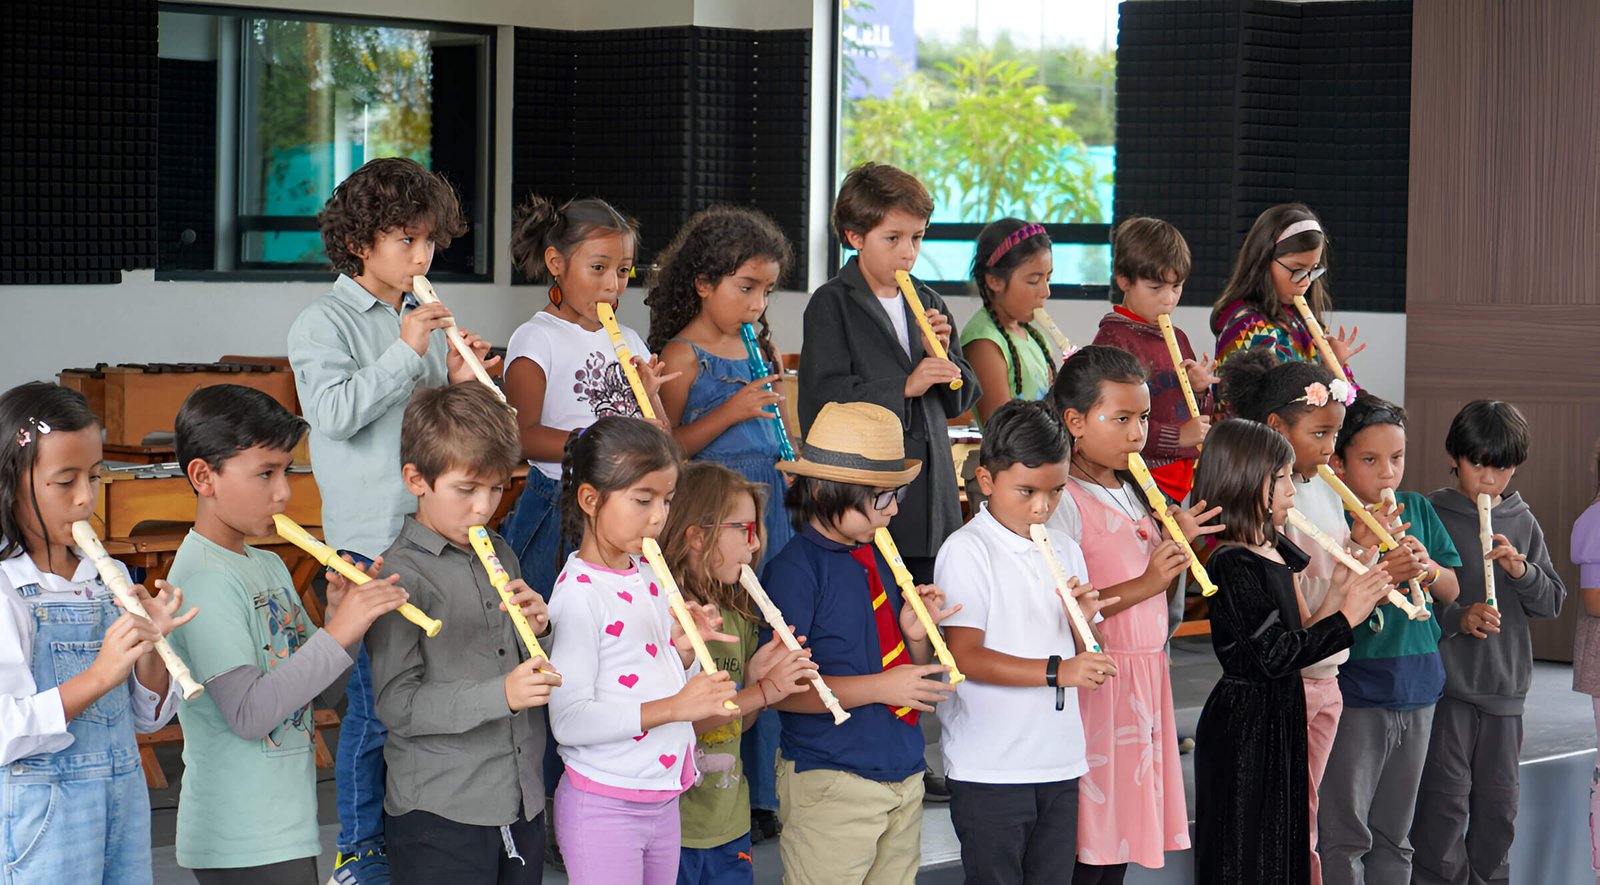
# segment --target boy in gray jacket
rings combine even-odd
[[[1519,465],[1526,460],[1529,443],[1528,422],[1512,404],[1481,399],[1468,404],[1455,416],[1445,441],[1457,486],[1434,491],[1429,498],[1466,564],[1457,573],[1461,591],[1456,601],[1435,606],[1442,634],[1439,644],[1447,681],[1434,716],[1429,754],[1424,768],[1411,837],[1414,848],[1413,883],[1477,883],[1509,880],[1508,854],[1513,839],[1519,789],[1519,761],[1525,700],[1532,678],[1530,619],[1557,617],[1567,592],[1553,568],[1540,524],[1518,494],[1506,490]],[[1486,558],[1494,562],[1497,609],[1486,602],[1483,570],[1466,551],[1480,551],[1477,497],[1489,494],[1495,545]]]

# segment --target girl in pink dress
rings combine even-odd
[[[1096,692],[1079,692],[1090,771],[1080,779],[1079,840],[1074,885],[1122,882],[1129,862],[1153,869],[1164,866],[1164,852],[1189,849],[1188,825],[1165,644],[1168,638],[1168,601],[1189,561],[1177,542],[1163,537],[1140,492],[1127,475],[1128,456],[1145,448],[1150,401],[1144,366],[1128,352],[1104,345],[1079,349],[1063,366],[1050,395],[1074,440],[1067,494],[1051,519],[1051,530],[1066,532],[1082,546],[1090,579],[1103,595],[1120,599],[1102,610],[1105,651],[1117,662],[1117,675]],[[1169,507],[1190,538],[1220,530],[1220,526],[1201,527],[1216,514],[1200,502],[1192,508]]]

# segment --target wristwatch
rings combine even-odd
[[[1045,676],[1047,686],[1055,688],[1056,692],[1056,711],[1064,710],[1065,700],[1065,691],[1058,681],[1058,675],[1062,658],[1058,655],[1051,655],[1047,660]]]

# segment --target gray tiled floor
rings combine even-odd
[[[1571,692],[1571,666],[1536,662],[1534,682],[1528,699],[1523,760],[1529,762],[1595,748],[1592,708],[1587,698]],[[1202,706],[1220,672],[1206,636],[1174,641],[1172,653],[1172,677],[1178,727],[1181,734],[1192,734]],[[173,783],[171,789],[152,792],[156,884],[194,883],[193,877],[175,865],[172,852],[178,778],[182,766],[175,751],[161,756]],[[960,882],[959,847],[950,824],[947,807],[931,803],[925,807],[923,827],[923,872],[918,882],[937,883]],[[334,797],[331,771],[321,771],[318,789],[324,844],[329,851],[321,858],[325,873],[331,872],[332,848],[337,829],[333,815]],[[1165,871],[1150,871],[1134,866],[1126,879],[1130,885],[1189,882],[1189,856],[1185,853],[1170,856]],[[778,883],[782,878],[776,843],[770,841],[754,847],[758,883]],[[1548,799],[1584,811],[1587,779],[1581,775],[1555,784],[1562,794]],[[1193,783],[1192,756],[1182,757],[1186,789],[1193,820]],[[566,885],[566,876],[547,868],[545,882]],[[1532,797],[1525,788],[1525,806]]]

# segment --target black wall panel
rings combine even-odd
[[[6,3],[0,35],[0,194],[0,284],[116,283],[123,269],[154,266],[156,249],[157,109],[157,10],[155,0],[56,0],[46,3]]]
[[[671,28],[592,32],[517,29],[513,140],[513,198],[519,205],[533,192],[559,201],[578,196],[599,196],[640,221],[644,243],[638,259],[647,264],[691,213],[712,204],[751,204],[771,214],[792,240],[803,267],[806,237],[809,136],[810,31],[749,31],[686,26]]]
[[[1222,288],[1248,228],[1262,210],[1281,201],[1303,200],[1322,216],[1332,239],[1330,281],[1336,305],[1351,310],[1403,311],[1410,99],[1411,6],[1408,0],[1300,3],[1253,0],[1155,0],[1121,4],[1118,60],[1116,218],[1153,213],[1181,228],[1194,254],[1194,268],[1183,299],[1185,304],[1209,305]]]
[[[159,62],[158,230],[157,237],[159,267],[163,269],[208,270],[214,266],[215,245],[217,68],[215,62],[162,58]]]

